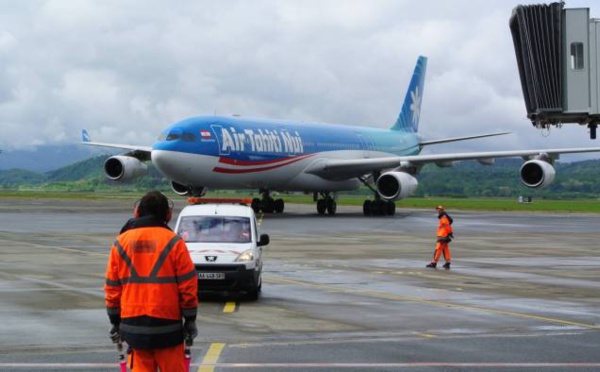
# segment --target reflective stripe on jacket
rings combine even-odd
[[[197,275],[188,251],[182,239],[162,224],[149,223],[144,226],[131,229],[118,236],[111,249],[107,267],[105,288],[107,312],[112,319],[121,318],[121,334],[124,340],[134,348],[147,349],[173,346],[183,342],[182,317],[195,319],[197,310]]]

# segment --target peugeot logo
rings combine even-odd
[[[217,260],[217,256],[205,256],[205,260],[208,262],[215,262]]]

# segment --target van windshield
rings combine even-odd
[[[181,218],[177,233],[187,242],[195,243],[198,242],[214,242],[237,243],[249,243],[251,238],[250,223],[250,219],[246,217],[212,216],[186,216]]]

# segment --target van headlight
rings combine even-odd
[[[253,250],[252,249],[248,249],[239,255],[235,260],[235,262],[249,262],[254,260]]]

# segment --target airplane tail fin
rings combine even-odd
[[[81,134],[82,138],[82,142],[87,143],[85,142],[90,142],[90,137],[86,129],[82,129]]]
[[[403,104],[401,111],[397,120],[391,128],[393,130],[409,132],[414,133],[418,132],[418,127],[421,109],[421,106],[424,89],[424,84],[427,61],[427,57],[420,56],[417,61]]]

